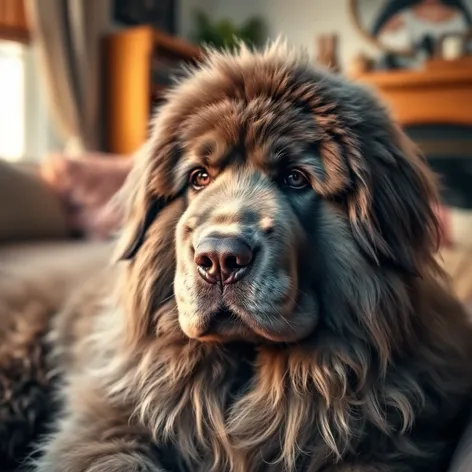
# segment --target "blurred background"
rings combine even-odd
[[[109,259],[109,238],[117,228],[120,216],[107,202],[120,187],[131,166],[133,154],[147,138],[149,118],[181,64],[200,61],[202,44],[232,48],[237,38],[257,47],[282,34],[294,45],[304,47],[312,61],[372,87],[387,102],[396,118],[425,154],[431,166],[442,176],[441,215],[444,227],[444,240],[440,255],[461,298],[467,302],[472,298],[472,29],[472,0],[216,0],[0,0],[0,269],[18,280],[51,281],[57,287],[72,287]],[[0,286],[0,307],[6,289]]]

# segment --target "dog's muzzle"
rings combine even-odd
[[[195,249],[194,259],[199,275],[208,283],[212,284],[227,285],[236,283],[244,277],[247,273],[254,260],[254,251],[249,242],[241,236],[233,236],[209,235],[202,239]]]

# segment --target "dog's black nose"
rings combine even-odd
[[[253,260],[253,251],[250,246],[244,239],[237,237],[208,236],[201,241],[195,249],[194,260],[197,266],[199,273],[206,282],[215,284],[220,283],[225,285],[234,283],[238,281],[243,277]]]

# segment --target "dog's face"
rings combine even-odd
[[[313,188],[316,172],[321,166],[321,158],[300,133],[315,132],[311,116],[294,110],[292,119],[298,124],[295,129],[286,129],[283,135],[271,134],[266,137],[258,133],[258,126],[276,127],[283,119],[282,111],[269,102],[259,107],[253,104],[243,107],[239,104],[227,102],[196,113],[190,121],[185,134],[190,139],[177,169],[189,183],[185,191],[188,205],[177,226],[176,242],[177,256],[175,291],[181,327],[188,336],[203,339],[264,339],[272,341],[295,341],[308,335],[317,323],[318,315],[317,296],[312,286],[315,269],[311,266],[314,255],[311,250],[315,242],[312,237],[316,232],[316,215],[319,200]],[[238,142],[242,133],[259,138],[255,143]]]
[[[213,54],[207,64],[176,87],[158,116],[153,134],[128,184],[132,194],[128,228],[123,240],[126,257],[135,259],[130,277],[147,279],[135,284],[134,297],[150,310],[146,315],[154,321],[164,294],[158,284],[171,284],[169,277],[172,272],[179,325],[186,336],[204,341],[298,342],[323,326],[341,330],[352,303],[374,304],[379,276],[402,278],[421,271],[423,259],[431,256],[436,227],[430,205],[435,193],[432,180],[424,164],[376,101],[365,91],[312,69],[278,45],[261,54],[243,51],[234,57]],[[150,321],[139,323],[149,330]]]

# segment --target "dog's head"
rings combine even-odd
[[[307,61],[277,43],[260,53],[242,49],[234,55],[211,53],[205,63],[191,73],[172,90],[156,118],[151,138],[142,151],[124,190],[129,199],[128,216],[120,245],[121,257],[131,260],[127,284],[133,304],[132,332],[137,336],[156,331],[161,316],[174,317],[185,336],[202,340],[272,342],[296,342],[326,327],[332,330],[359,329],[387,337],[396,322],[376,310],[381,303],[407,303],[407,281],[429,269],[438,235],[432,204],[436,196],[433,177],[411,143],[391,121],[386,111],[368,91],[309,66]],[[175,299],[176,310],[162,308],[164,304]],[[403,290],[400,302],[394,295]]]

